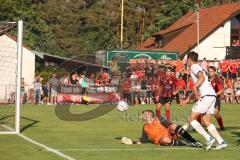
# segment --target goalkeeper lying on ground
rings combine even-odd
[[[153,111],[151,110],[144,110],[142,113],[143,122],[144,121],[146,122],[143,128],[142,135],[139,142],[136,143],[139,144],[146,143],[148,140],[149,137],[153,143],[160,145],[177,145],[178,143],[177,139],[177,135],[179,135],[185,139],[186,140],[190,142],[192,146],[197,147],[202,147],[202,144],[194,139],[191,135],[180,126],[174,123],[172,123],[168,121],[162,117],[156,117]]]

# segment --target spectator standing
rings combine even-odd
[[[147,93],[147,80],[145,76],[141,81],[141,92],[140,90],[141,94],[140,92],[140,98],[141,104],[145,104],[146,103]]]
[[[20,101],[21,99],[21,104],[25,103],[25,102],[27,98],[26,95],[27,97],[26,92],[25,88],[26,84],[23,77],[22,79],[21,77],[21,94]]]
[[[227,103],[232,103],[233,101],[234,92],[233,89],[233,85],[231,79],[226,79],[225,82],[225,88],[224,95],[226,104]]]
[[[60,85],[68,85],[69,84],[68,81],[68,77],[66,73],[65,72],[59,80]]]
[[[184,67],[184,63],[180,60],[177,60],[176,65],[176,70],[175,68],[176,73],[176,77],[179,77],[180,73]]]
[[[153,86],[153,81],[152,77],[149,77],[147,83],[147,103],[149,104],[153,104],[153,90],[154,84]]]
[[[49,83],[50,87],[50,94],[51,92],[50,103],[52,104],[56,104],[57,102],[57,92],[59,85],[59,81],[56,74],[54,74],[56,73],[52,74],[52,76],[48,83]]]
[[[237,78],[237,80],[234,84],[235,95],[237,103],[240,103],[240,78]]]
[[[219,66],[221,70],[221,72],[224,78],[225,78],[229,77],[227,76],[228,68],[227,63],[223,61],[223,62],[220,63]]]
[[[130,102],[132,104],[135,102],[131,101],[131,97],[130,93],[131,89],[131,81],[128,77],[124,82],[123,80],[122,86],[122,90],[124,102],[125,101],[129,103]]]
[[[182,68],[180,72],[179,77],[181,76],[182,78],[185,82],[186,83],[187,83],[188,77],[188,75],[185,68],[186,67]]]
[[[101,75],[98,75],[95,81],[95,86],[100,86],[101,84]]]
[[[81,75],[83,76],[82,79],[81,84],[82,90],[81,94],[83,95],[86,94],[87,83],[88,79],[85,75]]]
[[[74,72],[71,76],[70,78],[72,86],[73,85],[77,85],[78,83],[77,76],[78,78],[78,73],[76,72]]]
[[[237,75],[237,72],[238,66],[236,62],[232,62],[229,67],[230,74],[231,78],[236,79]]]
[[[111,85],[115,86],[119,86],[120,84],[120,80],[118,76],[114,76],[112,80],[111,81]]]
[[[93,73],[91,73],[88,79],[86,80],[88,80],[87,85],[89,87],[93,87],[94,86],[94,82],[95,76]]]
[[[37,76],[33,84],[34,84],[34,100],[35,104],[40,104],[41,98],[41,89],[42,85],[41,87],[40,77],[38,76]]]
[[[240,78],[240,62],[238,62],[237,74],[237,78]]]
[[[109,74],[107,73],[105,69],[104,69],[101,75],[103,83],[105,84],[108,83],[108,82],[110,78]]]

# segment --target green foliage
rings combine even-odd
[[[53,51],[54,42],[53,39],[52,33],[49,27],[46,23],[45,20],[44,13],[41,9],[39,4],[33,4],[31,0],[0,0],[0,21],[17,21],[21,19],[24,21],[24,43],[28,45],[29,47],[33,49],[38,50],[49,52]]]
[[[160,12],[157,16],[158,21],[157,24],[157,29],[160,30],[165,29],[175,22],[178,19],[182,16],[186,14],[187,12],[191,10],[195,10],[195,1],[193,0],[180,0],[182,1],[176,0],[165,0],[161,8],[161,10]],[[205,0],[201,2],[200,7],[207,7],[216,3],[216,1],[212,0]]]
[[[99,50],[115,49],[120,48],[121,18],[121,0],[40,0],[0,0],[0,21],[16,21],[20,19],[24,20],[24,41],[31,49],[53,54],[57,54],[61,56],[72,57],[80,57],[81,60],[85,60],[88,54],[92,54]],[[124,0],[124,32],[123,37],[125,42],[123,46],[126,49],[134,49],[142,43],[145,39],[153,34],[153,33],[166,28],[190,10],[194,10],[194,0],[137,0]],[[221,2],[229,2],[230,0],[204,0],[201,3],[201,7],[211,6]],[[230,1],[240,1],[238,0],[232,0]]]

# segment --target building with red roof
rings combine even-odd
[[[225,59],[226,54],[232,54],[231,49],[237,46],[232,46],[233,42],[239,41],[240,37],[240,3],[231,3],[229,4],[221,5],[207,8],[203,8],[199,10],[200,20],[199,27],[200,31],[199,36],[200,43],[199,48],[199,58],[202,59],[205,57],[209,60],[213,60],[215,58],[219,59],[217,60]],[[184,58],[187,52],[192,51],[198,51],[197,46],[197,13],[193,11],[189,11],[189,12],[176,21],[176,22],[166,29],[161,31],[154,34],[141,44],[137,49],[142,50],[165,51],[174,51],[179,53],[179,58]],[[239,52],[234,54],[240,58],[240,48],[236,48]],[[228,55],[231,57],[232,55]]]

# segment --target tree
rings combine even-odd
[[[44,12],[42,12],[39,5],[37,4],[33,4],[31,0],[0,0],[0,21],[17,21],[21,19],[24,21],[24,43],[34,50],[47,51],[45,52],[53,51],[54,42],[53,40],[52,33],[48,25],[46,24],[44,16]]]

